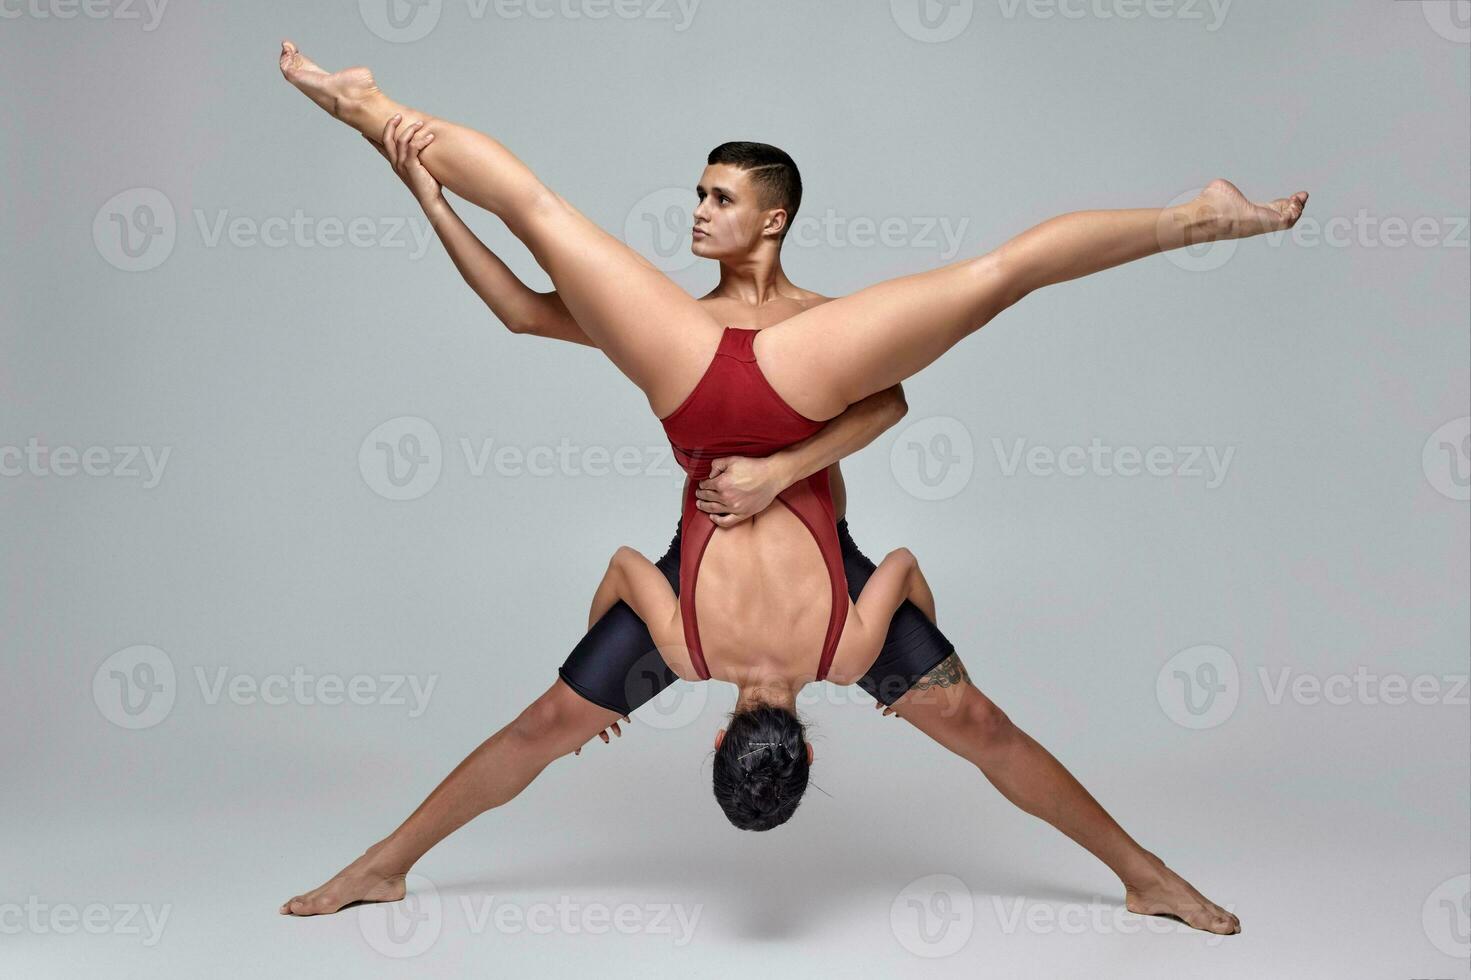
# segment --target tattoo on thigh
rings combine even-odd
[[[970,679],[957,654],[953,653],[915,683],[913,690],[924,690],[937,687],[947,687],[970,683]]]

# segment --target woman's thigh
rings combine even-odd
[[[902,381],[923,369],[1020,297],[1013,281],[1005,275],[998,252],[932,270],[889,280],[810,309],[759,333],[754,345],[762,371],[779,395],[801,414],[814,419],[831,419],[855,402]]]
[[[646,259],[601,228],[560,198],[552,194],[523,222],[523,239],[552,280],[557,292],[578,325],[648,397],[652,411],[660,417],[671,413],[697,384],[718,348],[722,329],[698,302]]]

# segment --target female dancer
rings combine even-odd
[[[1301,214],[1305,193],[1264,207],[1249,205],[1228,183],[1215,181],[1194,203],[1175,209],[1077,213],[1047,222],[982,258],[884,284],[802,313],[752,338],[722,330],[690,297],[543,187],[511,154],[484,136],[438,122],[423,145],[424,165],[451,189],[499,214],[551,274],[563,302],[582,328],[644,390],[657,415],[693,388],[682,409],[664,416],[678,447],[681,431],[696,441],[682,447],[682,461],[694,476],[704,460],[699,439],[719,434],[720,394],[734,382],[766,388],[774,431],[761,434],[769,441],[832,417],[848,405],[913,373],[1033,288],[1098,271],[1166,248],[1287,227]],[[327,76],[286,45],[282,60],[287,76],[323,106],[369,135],[398,113],[361,69]],[[743,567],[749,576],[769,564],[800,560],[793,549],[802,529],[790,525],[762,536],[754,528],[746,550],[757,555]],[[622,552],[605,585],[637,601],[659,603],[651,567]],[[770,521],[800,517],[820,543],[824,489],[815,482]],[[892,593],[924,594],[923,583],[900,552],[892,564]],[[834,590],[823,647],[825,667],[845,660],[832,638],[845,635]],[[721,607],[719,593],[708,611],[739,627],[739,609]],[[722,376],[712,403],[697,382],[706,374]],[[686,638],[699,638],[689,625],[695,605],[688,601],[683,631]],[[693,642],[688,665],[702,675],[699,645]],[[780,431],[779,411],[787,411],[795,429]],[[683,418],[683,431],[672,427],[691,404],[703,407]],[[856,637],[877,624],[858,616]],[[835,350],[837,340],[857,338],[861,344]],[[720,630],[707,631],[707,649]],[[740,564],[732,553],[727,570]]]

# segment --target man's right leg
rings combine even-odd
[[[331,913],[355,901],[397,901],[405,895],[404,876],[429,849],[478,815],[512,800],[555,759],[573,752],[648,701],[676,679],[660,656],[646,627],[626,604],[620,602],[594,624],[561,666],[558,680],[509,724],[490,737],[463,760],[391,835],[373,846],[323,886],[283,903],[281,914],[310,915]],[[677,528],[668,550],[656,563],[677,592],[681,535]]]
[[[404,877],[420,857],[437,843],[481,813],[510,801],[529,785],[554,759],[572,752],[619,719],[619,714],[588,702],[558,678],[546,692],[465,758],[398,828],[322,886],[286,901],[280,908],[281,914],[312,915],[331,913],[354,901],[399,901],[405,894]]]
[[[717,348],[722,328],[688,293],[630,248],[593,223],[540,181],[533,172],[505,147],[488,135],[400,105],[380,91],[366,68],[353,68],[330,75],[285,43],[279,60],[284,77],[330,114],[372,139],[380,139],[389,119],[399,114],[405,126],[417,121],[436,138],[420,152],[420,161],[444,187],[497,215],[529,249],[548,275],[573,318],[624,374],[644,391],[656,416],[670,414],[696,386]]]

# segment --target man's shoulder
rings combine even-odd
[[[797,287],[795,298],[805,306],[811,307],[821,305],[831,301],[834,297],[827,296],[813,291],[804,289]]]

